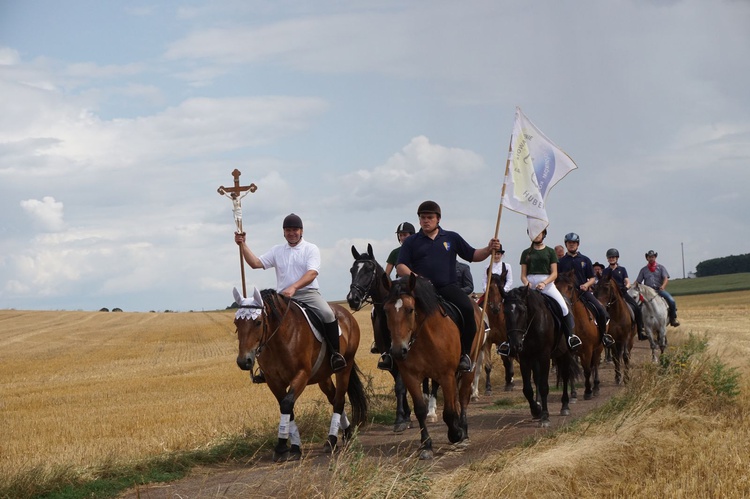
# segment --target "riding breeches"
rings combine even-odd
[[[334,322],[336,319],[335,315],[330,306],[321,295],[317,289],[303,289],[297,291],[294,295],[294,299],[303,303],[313,310],[316,315],[321,318],[322,322],[326,324]]]
[[[541,291],[543,293],[553,298],[557,302],[561,309],[563,317],[564,316],[568,315],[569,311],[567,303],[552,281],[546,285]],[[550,275],[534,274],[530,274],[526,276],[528,281],[531,285],[532,289],[536,289],[537,284],[546,280]]]

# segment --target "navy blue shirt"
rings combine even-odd
[[[617,283],[620,288],[625,288],[625,279],[629,277],[627,271],[624,267],[618,265],[614,270],[610,267],[605,268],[602,273],[602,277],[605,278],[609,275]]]
[[[577,253],[576,256],[571,256],[568,252],[558,261],[558,274],[564,273],[572,269],[575,270],[576,281],[578,286],[582,285],[591,278],[594,277],[593,267],[590,259],[581,253]]]
[[[399,254],[398,263],[406,265],[413,272],[430,280],[436,288],[456,283],[456,257],[458,256],[467,261],[472,262],[476,250],[470,245],[457,233],[444,230],[438,226],[438,233],[434,240],[425,235],[421,229],[415,234],[409,237],[403,242]]]

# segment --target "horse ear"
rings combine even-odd
[[[415,287],[417,280],[417,276],[414,272],[410,273],[408,282],[409,290],[412,291]]]
[[[236,287],[234,287],[233,290],[233,295],[235,302],[238,306],[242,304],[242,297]]]
[[[353,244],[351,248],[352,254],[355,260],[359,258],[360,254],[359,253],[356,249],[354,245]]]
[[[368,243],[367,250],[368,255],[373,259],[374,259],[374,256],[372,246],[370,243]]]
[[[259,305],[263,303],[261,294],[257,287],[254,287],[253,294],[253,298],[255,302]]]
[[[381,280],[383,285],[386,290],[390,290],[392,282],[391,281],[390,277],[384,272],[382,273]]]

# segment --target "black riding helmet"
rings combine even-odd
[[[283,228],[298,228],[303,229],[303,224],[301,219],[297,214],[291,213],[284,218],[283,224]]]
[[[580,239],[579,235],[573,232],[572,232],[565,235],[564,240],[565,243],[570,242],[580,243]]]
[[[404,223],[399,224],[396,231],[397,240],[399,240],[400,242],[399,235],[401,233],[407,233],[411,235],[415,234],[415,229],[413,225],[411,223],[407,222],[402,222]]]
[[[606,255],[607,258],[613,258],[611,257],[618,258],[620,257],[619,252],[616,248],[609,248],[611,249],[607,250]]]
[[[440,219],[441,215],[441,210],[439,205],[433,201],[429,200],[421,203],[418,208],[417,213],[419,215],[422,213],[432,213],[436,214]]]

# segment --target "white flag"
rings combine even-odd
[[[505,190],[502,200],[502,205],[513,211],[527,215],[529,235],[532,240],[549,225],[546,209],[546,197],[552,187],[577,166],[569,156],[552,142],[522,113],[521,109],[517,106],[511,142],[510,167],[504,180]]]

